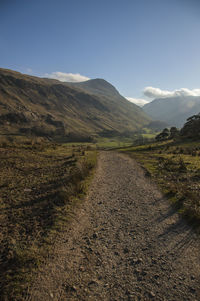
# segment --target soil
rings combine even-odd
[[[50,257],[47,265],[43,267],[30,291],[29,298],[27,295],[27,300],[101,300],[105,301],[124,300],[186,300],[200,300],[200,241],[198,236],[174,210],[160,192],[150,178],[146,177],[143,169],[132,159],[125,155],[113,152],[102,152],[99,157],[97,169],[86,200],[78,210],[76,216],[67,232],[63,232],[55,243],[54,256]]]

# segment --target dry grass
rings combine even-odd
[[[191,223],[199,228],[200,224],[200,201],[199,197],[200,193],[200,142],[189,142],[175,143],[172,141],[166,141],[168,142],[155,143],[147,145],[124,149],[123,152],[127,152],[131,156],[138,160],[147,171],[147,174],[151,176],[160,186],[165,194],[172,202],[178,211],[188,219]]]
[[[54,144],[35,143],[17,144],[8,143],[1,144],[0,151],[0,222],[1,228],[0,241],[1,245],[0,252],[0,267],[1,271],[0,282],[1,282],[0,291],[1,300],[23,300],[23,294],[32,280],[32,277],[51,249],[53,238],[66,227],[73,213],[74,208],[86,191],[88,177],[91,173],[96,161],[96,152],[93,150],[85,150],[82,146],[77,147]]]

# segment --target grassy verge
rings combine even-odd
[[[96,163],[96,151],[90,147],[92,146],[47,144],[42,143],[10,144],[7,143],[0,146],[0,223],[1,229],[0,240],[1,244],[0,253],[0,267],[1,271],[0,282],[0,300],[24,300],[23,295],[31,282],[34,274],[45,260],[51,249],[54,239],[60,231],[64,230],[73,215],[74,209],[81,201],[87,190],[87,187]]]
[[[159,142],[141,146],[125,148],[120,151],[128,154],[139,162],[145,168],[147,175],[151,176],[161,188],[163,192],[171,201],[177,210],[193,224],[199,227],[200,225],[200,197],[199,199],[200,191],[200,142],[179,142],[175,143],[171,141]]]

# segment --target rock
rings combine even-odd
[[[66,289],[66,292],[76,292],[76,290],[77,290],[75,286],[71,286],[67,285],[65,289]]]
[[[135,269],[135,273],[138,274],[140,273],[140,270],[139,269]]]
[[[192,287],[189,287],[190,292],[193,294],[196,292],[196,289]]]
[[[101,259],[99,258],[98,257],[96,264],[98,266],[100,266],[102,263]]]
[[[86,241],[87,245],[90,245],[91,243],[91,242],[88,238]]]
[[[72,286],[72,291],[75,291],[73,292],[77,291],[77,288],[75,286]]]
[[[130,250],[126,247],[127,248],[123,248],[125,249],[123,250],[126,255],[129,251]]]
[[[31,192],[33,190],[26,188],[25,187],[24,192]]]
[[[130,295],[130,291],[128,290],[126,290],[125,294],[128,295]]]
[[[98,283],[96,280],[91,280],[88,284],[88,286],[96,285],[97,287]]]
[[[88,247],[87,249],[91,254],[93,251],[94,250],[90,247]]]
[[[98,234],[96,233],[95,233],[91,236],[95,239],[98,238]]]
[[[135,300],[135,295],[131,294],[129,294],[128,297],[128,301],[135,301],[136,299]]]
[[[150,291],[149,293],[149,297],[152,298],[153,298],[157,295],[155,295],[154,292]]]

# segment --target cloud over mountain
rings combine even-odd
[[[138,98],[125,97],[127,98],[126,99],[135,104],[142,107],[144,105],[148,103],[148,101],[144,99]]]
[[[48,78],[56,79],[63,82],[81,82],[89,80],[91,78],[89,78],[78,73],[77,74],[69,73],[57,72],[54,72],[50,73],[46,73],[44,76]]]
[[[150,98],[158,98],[175,97],[192,96],[200,96],[200,89],[195,89],[191,90],[186,88],[183,88],[171,91],[167,90],[162,90],[158,88],[150,87],[146,87],[144,90],[144,95]]]

